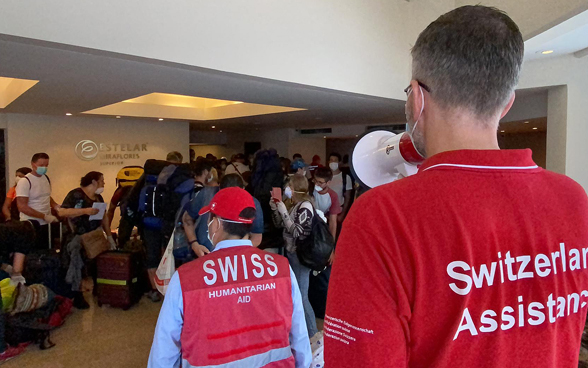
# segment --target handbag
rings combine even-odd
[[[154,279],[156,286],[157,290],[164,296],[166,292],[171,278],[175,271],[175,259],[173,253],[174,235],[173,233],[163,256],[156,271]]]
[[[104,235],[102,228],[98,228],[82,235],[81,236],[81,241],[87,256],[89,259],[93,259],[102,253],[110,249],[108,241]]]

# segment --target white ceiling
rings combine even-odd
[[[404,101],[356,94],[223,72],[177,64],[34,40],[0,34],[0,76],[37,80],[41,81],[0,112],[58,115],[69,113],[76,114],[155,92],[279,106],[286,106],[309,110],[277,114],[220,120],[215,120],[217,126],[241,126],[253,123],[266,124],[277,127],[298,127],[402,121],[404,117]]]
[[[541,59],[555,57],[579,52],[588,48],[588,10],[577,15],[528,40],[525,43],[525,60]],[[553,49],[553,53],[545,55],[541,52]],[[588,51],[577,55],[588,54]]]

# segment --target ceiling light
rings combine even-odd
[[[162,118],[157,119],[160,121],[161,121],[165,120]]]
[[[211,128],[214,129],[217,127],[213,125]]]
[[[503,133],[505,133],[505,130],[500,131]]]
[[[117,119],[120,119],[122,117],[120,116],[116,116]]]
[[[531,122],[529,121],[525,121],[524,124],[528,124]]]
[[[222,133],[224,131],[221,130],[218,132]]]
[[[322,137],[326,139],[327,137],[326,136]]]
[[[358,137],[360,135],[355,135],[355,137]]]
[[[538,128],[537,127],[533,127],[533,130],[537,130]]]
[[[553,53],[555,51],[553,50],[546,50],[541,53],[545,55]]]
[[[72,113],[66,113],[66,116],[72,116]]]

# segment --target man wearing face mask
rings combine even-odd
[[[148,368],[189,367],[286,367],[308,368],[311,363],[311,351],[306,329],[300,292],[293,273],[284,257],[253,248],[248,236],[256,212],[253,198],[244,189],[233,187],[221,190],[215,195],[210,204],[200,211],[199,216],[209,213],[208,236],[214,248],[212,253],[184,265],[172,277],[160,313],[148,362]]]
[[[351,204],[353,185],[351,177],[341,171],[339,167],[341,160],[341,155],[335,152],[330,154],[329,159],[329,167],[332,171],[333,177],[329,186],[337,193],[342,210],[338,217],[339,224],[341,225],[346,216]]]
[[[49,233],[48,224],[53,223],[59,220],[50,213],[52,209],[58,212],[59,206],[51,196],[51,184],[49,179],[46,175],[49,162],[49,156],[45,153],[35,153],[31,159],[32,172],[24,176],[24,180],[20,180],[16,187],[16,199],[21,221],[31,221],[35,228],[36,232],[36,249],[49,249]]]
[[[325,364],[334,367],[487,367],[577,367],[582,333],[586,318],[588,287],[588,268],[578,263],[582,249],[588,242],[588,199],[582,187],[570,178],[544,170],[533,163],[531,150],[499,150],[497,138],[498,125],[513,104],[524,53],[523,38],[516,24],[504,12],[486,6],[464,6],[442,15],[420,34],[412,50],[412,79],[407,90],[406,114],[416,149],[427,158],[417,174],[373,189],[359,197],[348,217],[337,246],[337,260],[333,265],[325,321]]]

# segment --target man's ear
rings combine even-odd
[[[509,101],[502,112],[500,118],[501,119],[508,113],[512,106],[515,100],[515,96],[516,94],[514,91],[511,96]]]

